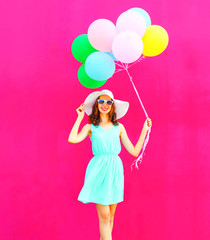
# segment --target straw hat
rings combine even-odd
[[[108,90],[100,90],[102,91],[97,91],[93,92],[87,96],[84,103],[85,105],[85,111],[89,116],[92,112],[92,108],[97,98],[102,95],[108,95],[114,101],[115,107],[115,111],[117,116],[116,119],[120,119],[121,118],[125,115],[128,110],[129,106],[129,104],[128,102],[115,99],[112,92]]]

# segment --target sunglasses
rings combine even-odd
[[[102,105],[106,102],[107,105],[110,106],[114,103],[113,102],[112,100],[106,100],[98,99],[98,104],[101,105]]]

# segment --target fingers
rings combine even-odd
[[[147,126],[151,127],[152,125],[152,120],[149,118],[146,119],[147,122]]]
[[[85,110],[85,106],[84,103],[80,105],[81,106],[77,108],[76,111],[83,112]]]
[[[84,103],[80,105],[80,108],[83,112],[85,110],[85,106]]]

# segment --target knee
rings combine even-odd
[[[110,222],[112,223],[114,220],[114,215],[110,215]]]
[[[109,213],[103,213],[105,214],[101,214],[99,217],[100,221],[102,221],[104,223],[110,223],[111,219],[111,214]]]

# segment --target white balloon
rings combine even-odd
[[[90,43],[94,48],[103,52],[107,52],[111,51],[113,39],[117,35],[117,31],[116,27],[110,20],[104,19],[99,19],[91,23],[91,24],[88,29],[88,38],[90,42]]]
[[[143,51],[143,43],[140,37],[135,32],[129,31],[123,31],[119,33],[115,38],[112,45],[112,51],[115,57],[120,61],[124,63],[131,63],[137,60],[141,55]]]
[[[146,22],[144,18],[139,12],[135,11],[126,11],[119,16],[117,20],[116,25],[118,32],[121,32],[126,30],[135,32],[142,38],[146,30]]]

